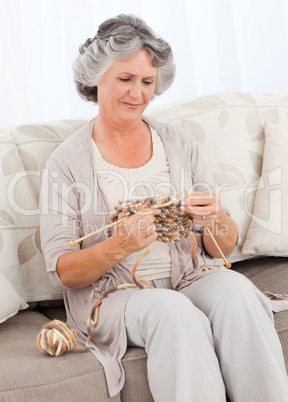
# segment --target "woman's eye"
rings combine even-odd
[[[143,82],[145,86],[146,84],[148,86],[153,84],[153,82],[152,81],[148,81],[144,80]]]
[[[127,78],[120,78],[120,81],[123,82],[127,82],[131,79]]]

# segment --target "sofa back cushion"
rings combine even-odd
[[[245,242],[243,246],[242,253],[258,256],[283,256],[288,257],[288,157],[288,125],[282,125],[266,122],[264,127],[265,137],[262,172],[255,199],[252,219],[250,223]]]
[[[81,120],[72,120],[70,121],[57,121],[48,123],[18,126],[0,130],[0,258],[0,272],[11,282],[18,293],[28,302],[58,299],[62,299],[62,293],[53,288],[46,273],[44,258],[40,247],[39,224],[39,193],[41,184],[42,170],[51,152],[65,139],[87,121]]]
[[[262,169],[264,142],[264,125],[266,121],[279,124],[287,125],[288,119],[288,92],[278,93],[238,93],[228,92],[175,103],[171,105],[156,107],[150,110],[149,114],[161,121],[179,126],[187,130],[197,141],[203,147],[211,166],[212,173],[219,189],[223,205],[229,209],[232,216],[237,222],[240,232],[240,241],[229,261],[234,262],[252,257],[241,253],[253,212],[254,201]]]

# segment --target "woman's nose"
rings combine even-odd
[[[133,83],[130,88],[129,93],[129,94],[135,98],[140,96],[141,94],[141,82],[133,82]]]

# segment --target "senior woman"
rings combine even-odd
[[[204,228],[209,227],[225,255],[232,252],[237,242],[238,231],[235,223],[221,205],[219,196],[212,192],[214,184],[206,161],[196,143],[182,129],[157,122],[142,115],[153,97],[164,92],[174,81],[175,67],[170,46],[160,38],[140,19],[130,15],[120,15],[101,24],[95,37],[86,41],[80,48],[80,54],[74,65],[75,80],[79,94],[84,98],[99,105],[98,115],[76,132],[55,150],[47,162],[46,177],[41,199],[49,199],[49,212],[41,215],[41,238],[49,275],[53,284],[63,291],[68,323],[84,341],[87,335],[86,320],[98,296],[105,291],[123,283],[131,282],[131,270],[138,257],[151,245],[151,252],[140,264],[135,277],[149,279],[150,289],[123,289],[110,294],[102,302],[98,324],[93,331],[91,351],[104,366],[110,396],[116,395],[123,386],[125,378],[121,360],[128,346],[144,347],[148,356],[147,364],[150,389],[155,401],[175,402],[196,401],[225,401],[225,392],[235,401],[287,401],[287,380],[281,346],[273,325],[272,312],[264,296],[244,276],[227,270],[218,260],[219,252]],[[154,222],[157,211],[150,209],[129,216],[113,231],[103,231],[99,235],[88,238],[72,249],[69,242],[85,235],[92,228],[101,228],[109,223],[109,216],[118,200],[137,199],[181,191],[186,187],[191,195],[183,203],[182,209],[192,215],[198,245],[196,251],[197,269],[193,268],[190,255],[191,238],[171,244],[157,242]]]

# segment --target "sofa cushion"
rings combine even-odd
[[[0,389],[0,400],[13,402],[24,401],[34,402],[51,400],[55,402],[104,401],[147,402],[153,401],[148,384],[146,363],[147,357],[143,349],[137,348],[129,349],[123,359],[123,364],[126,374],[126,383],[121,393],[112,398],[109,395],[103,368],[91,352],[81,353],[69,352],[59,357],[54,357],[41,353],[37,347],[37,336],[43,325],[49,321],[46,317],[35,311],[23,311],[1,324],[0,339],[0,370],[1,374]],[[64,307],[61,313],[59,308],[50,315],[59,318],[64,316]]]
[[[249,260],[233,264],[232,269],[243,274],[253,282],[262,292],[269,291],[273,293],[277,293],[288,294],[288,258],[282,257],[264,257],[262,258],[256,258]]]
[[[47,394],[50,400],[57,401],[74,401],[85,400],[89,401],[102,400],[108,400],[108,391],[102,367],[91,353],[68,353],[58,358],[42,354],[37,347],[37,336],[42,326],[47,322],[47,318],[34,311],[19,313],[1,326],[0,339],[0,366],[1,376],[0,399],[12,401],[26,400],[32,401],[47,400]],[[120,401],[119,397],[111,400]],[[94,383],[95,387],[90,385]]]
[[[288,256],[288,159],[287,155],[288,145],[288,125],[278,125],[270,122],[266,122],[265,127],[265,140],[262,173],[259,183],[254,205],[252,218],[244,245],[242,251],[245,254],[275,256]]]
[[[278,335],[281,342],[282,348],[283,350],[287,374],[288,372],[288,316],[287,311],[283,311],[276,313],[274,316],[275,326],[277,330]]]
[[[20,296],[11,283],[4,275],[0,273],[0,323],[2,323],[9,318],[13,316],[20,310],[25,309],[29,307],[25,300]]]
[[[0,264],[0,270],[10,281],[21,296],[28,302],[56,299],[62,298],[62,293],[52,287],[46,273],[43,255],[40,248],[39,227],[39,192],[41,183],[42,171],[51,152],[65,139],[86,122],[85,120],[68,120],[64,122],[58,121],[54,122],[13,127],[0,130],[0,251],[1,255]]]

